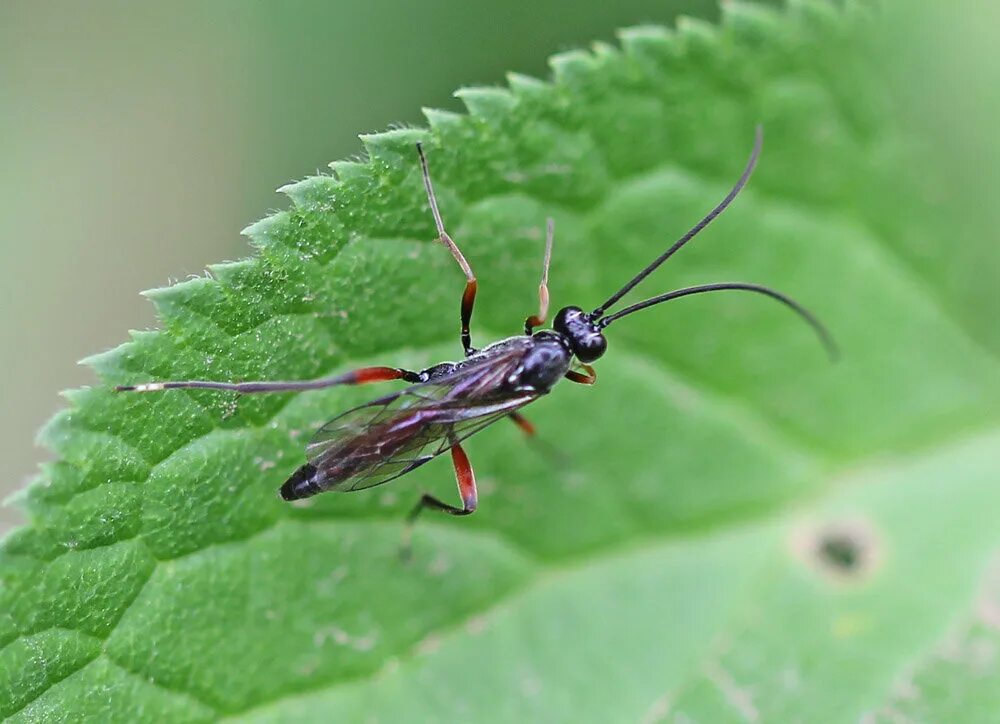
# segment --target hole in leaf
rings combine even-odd
[[[839,532],[831,532],[820,539],[818,552],[825,564],[849,573],[858,566],[866,553],[860,541]]]
[[[868,522],[860,520],[843,520],[809,525],[799,529],[793,537],[792,545],[795,555],[810,568],[838,581],[851,582],[866,578],[876,569],[882,554],[880,541],[873,526]]]

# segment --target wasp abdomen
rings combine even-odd
[[[325,477],[317,467],[308,462],[295,471],[292,475],[280,488],[280,496],[286,501],[303,499],[324,491],[326,487],[321,484]]]

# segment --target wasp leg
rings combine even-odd
[[[584,364],[580,364],[585,372],[585,374],[572,370],[569,371],[563,376],[567,379],[578,384],[592,385],[596,382],[597,376],[596,372],[592,366]]]
[[[545,255],[542,261],[542,280],[538,284],[538,314],[533,315],[524,320],[524,333],[530,335],[536,328],[545,324],[545,318],[549,316],[549,266],[552,262],[552,240],[555,235],[555,223],[550,216],[545,222]]]
[[[573,467],[574,463],[573,459],[561,449],[538,435],[535,426],[520,413],[512,413],[507,416],[523,431],[527,443],[551,465],[566,469]]]
[[[527,437],[531,438],[536,435],[536,429],[534,425],[522,415],[519,413],[515,412],[508,415],[508,416],[524,433]]]
[[[460,313],[461,315],[461,341],[464,352],[467,357],[474,354],[478,351],[472,346],[471,341],[470,325],[477,289],[477,281],[473,278],[467,282],[466,288],[463,294]]]
[[[353,385],[402,379],[409,382],[420,382],[425,378],[419,373],[399,368],[385,367],[367,367],[336,375],[312,380],[296,381],[261,381],[234,383],[192,380],[144,383],[135,385],[120,385],[114,389],[119,392],[149,392],[173,389],[209,389],[231,391],[242,394],[297,391],[321,389],[338,385]]]
[[[429,494],[423,494],[418,502],[408,515],[403,534],[400,551],[401,558],[408,561],[412,552],[412,533],[416,520],[423,510],[430,509],[441,511],[456,516],[463,516],[472,514],[477,509],[477,491],[474,473],[470,461],[460,444],[456,443],[451,447],[451,452],[458,489],[462,502],[461,508],[448,504]]]
[[[427,162],[421,144],[417,143],[417,148],[421,166],[424,185],[438,234],[438,240],[448,249],[459,265],[465,275],[467,280],[461,303],[461,342],[466,356],[470,356],[476,352],[471,343],[470,323],[477,291],[477,280],[468,262],[455,242],[446,231],[433,188]]]
[[[554,221],[551,217],[547,219],[546,230],[546,242],[544,255],[542,276],[539,286],[539,314],[528,317],[525,321],[525,334],[531,335],[535,327],[541,326],[547,318],[549,303],[548,278],[554,234]]]

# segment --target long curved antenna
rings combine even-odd
[[[597,326],[603,329],[618,319],[643,309],[681,297],[704,293],[727,290],[740,290],[763,294],[782,303],[793,310],[811,326],[819,337],[831,360],[836,361],[839,356],[839,351],[830,333],[817,317],[800,304],[789,297],[769,287],[750,283],[734,282],[722,282],[688,287],[665,293],[632,305],[616,313],[607,316],[597,321]]]
[[[591,319],[596,319],[602,316],[604,312],[620,299],[701,231],[727,208],[747,183],[752,174],[760,155],[763,139],[763,133],[762,126],[758,125],[755,129],[755,140],[753,148],[745,169],[733,188],[722,201],[660,256],[645,268],[605,302],[590,313]]]

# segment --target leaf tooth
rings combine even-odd
[[[121,369],[122,365],[120,364],[128,350],[130,343],[124,343],[102,352],[89,355],[79,360],[77,364],[91,368],[101,379],[106,379],[113,376]]]
[[[80,470],[65,461],[51,461],[40,463],[38,472],[22,490],[20,494],[16,493],[4,500],[4,504],[13,502],[33,516],[38,516],[75,494],[83,483],[83,477]]]
[[[244,260],[222,262],[209,265],[208,269],[216,280],[226,286],[232,286],[235,282],[255,265],[257,261],[250,259],[242,259]],[[172,288],[180,285],[174,285]]]
[[[288,212],[281,212],[269,215],[253,223],[241,230],[240,234],[247,237],[253,245],[262,248],[274,242],[275,240],[275,231],[287,223]]]
[[[369,176],[371,173],[371,169],[368,163],[364,161],[352,160],[339,160],[329,163],[329,167],[333,170],[341,182],[345,182]]]
[[[4,554],[3,585],[0,589],[5,605],[0,617],[0,646],[5,657],[10,655],[11,646],[18,638],[30,635],[31,627],[25,620],[31,616],[31,609],[18,611],[11,603],[16,600],[15,596],[35,596],[35,583],[43,574],[46,562],[63,553],[51,540],[50,532],[43,527],[44,523],[31,509],[21,503],[15,493],[3,501],[15,503],[25,514],[32,527],[27,526],[9,531],[2,540]],[[39,485],[37,477],[28,482],[29,491]],[[24,583],[24,588],[19,587],[18,583]]]
[[[80,408],[91,396],[91,390],[87,388],[71,388],[59,391],[59,395],[65,399],[73,408]]]
[[[719,39],[716,26],[705,20],[684,15],[677,18],[677,35],[684,51],[700,55],[713,55],[716,51]]]
[[[550,87],[552,84],[542,79],[526,73],[517,73],[513,71],[509,71],[504,77],[505,77],[512,90],[517,90],[524,88],[531,90],[543,90]]]
[[[298,208],[306,208],[320,204],[334,194],[339,182],[334,177],[323,175],[314,175],[293,183],[286,184],[278,188],[276,192],[286,194]]]
[[[662,48],[674,42],[675,34],[665,26],[653,24],[644,24],[621,28],[616,33],[620,43],[627,52],[644,47],[651,47]]]
[[[463,116],[461,114],[441,109],[427,107],[423,107],[421,110],[427,121],[431,129],[440,133],[445,133],[461,124],[463,120]]]
[[[455,91],[454,96],[460,99],[472,116],[489,120],[505,116],[517,104],[517,100],[508,88],[477,86],[463,88]]]
[[[760,45],[772,40],[782,38],[783,34],[781,30],[782,20],[781,14],[774,9],[755,3],[746,2],[742,0],[732,0],[722,5],[722,25],[733,32],[736,38],[753,46]]]
[[[623,29],[618,31],[618,37],[626,57],[632,59],[642,65],[646,65],[650,72],[656,73],[658,68],[663,65],[678,54],[678,47],[677,36],[671,29],[656,25],[643,25]]]
[[[155,331],[142,332],[130,331],[131,341],[124,342],[108,350],[80,359],[79,364],[87,366],[94,370],[102,381],[107,381],[120,379],[127,369],[128,363],[134,356],[136,352],[135,345],[135,338],[141,334],[147,335],[151,338],[159,338],[162,333]]]
[[[209,286],[213,286],[217,284],[215,280],[204,277],[194,277],[168,286],[154,288],[140,292],[140,294],[150,300],[154,306],[158,318],[164,322],[181,319],[184,315],[181,311],[186,302],[198,292]]]
[[[133,342],[140,344],[146,344],[157,341],[161,337],[162,332],[158,330],[142,330],[130,329],[128,331],[128,335]]]
[[[427,140],[429,133],[426,129],[418,128],[401,128],[372,134],[361,134],[359,137],[371,160],[380,164],[395,166],[401,165],[405,162],[412,163],[412,159],[415,153],[414,149],[415,143]]]
[[[826,0],[786,0],[789,15],[801,21],[817,30],[842,29],[844,16],[856,14],[863,11],[866,15],[870,8],[869,3],[847,0],[842,10]]]
[[[596,41],[591,44],[592,52],[596,60],[603,62],[620,58],[621,52],[618,47],[610,43],[603,41]]]
[[[187,298],[193,290],[200,289],[206,286],[213,286],[216,282],[210,278],[202,276],[197,276],[166,286],[153,288],[141,291],[140,295],[145,297],[154,303],[170,301]]]
[[[302,183],[308,179],[308,176],[307,179],[302,179],[298,181],[291,181],[275,189],[276,193],[282,193],[291,196],[291,193],[293,193],[295,188],[298,184]]]
[[[38,510],[34,510],[32,505],[35,491],[47,487],[47,475],[43,472],[31,477],[24,486],[14,490],[0,500],[0,504],[7,508],[15,508],[29,512],[35,517]],[[11,535],[2,539],[7,553],[17,546],[11,546]],[[24,527],[12,532],[12,535],[31,535],[27,532],[35,529]]]
[[[73,441],[73,432],[76,426],[74,422],[78,410],[70,407],[59,411],[38,430],[35,440],[37,445],[41,446],[60,454],[60,458],[66,458],[63,443],[68,440]],[[59,391],[61,396],[66,391]]]
[[[536,95],[541,92],[545,92],[551,90],[551,84],[545,81],[529,75],[509,71],[506,75],[507,82],[511,90],[516,96],[527,95]]]
[[[552,55],[547,62],[552,69],[555,79],[559,83],[575,84],[589,75],[595,67],[596,63],[592,54],[582,50],[572,50]]]

